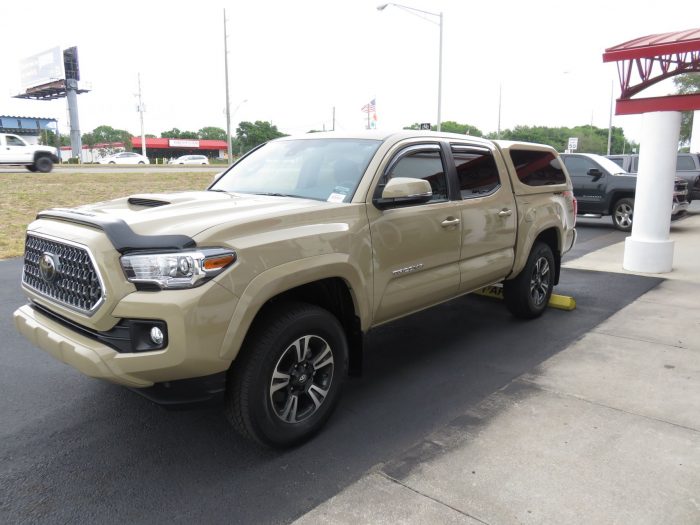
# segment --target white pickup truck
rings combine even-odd
[[[29,145],[20,137],[16,135],[0,133],[0,165],[24,165],[28,171],[46,173],[51,171],[54,163],[59,161],[57,149],[49,146],[35,145]]]

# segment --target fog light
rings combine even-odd
[[[161,329],[155,326],[151,328],[150,333],[150,337],[152,342],[157,345],[161,345],[163,343],[164,339],[164,335]]]

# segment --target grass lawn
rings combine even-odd
[[[24,250],[24,240],[26,227],[35,217],[38,212],[48,208],[59,207],[71,207],[126,196],[137,193],[204,189],[212,182],[213,173],[193,173],[189,172],[163,173],[157,171],[144,173],[62,173],[58,170],[47,174],[16,173],[0,174],[0,255],[0,259],[21,256]]]

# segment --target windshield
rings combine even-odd
[[[210,190],[244,193],[297,197],[334,202],[349,202],[359,182],[371,159],[381,143],[378,139],[297,139],[270,142],[239,161],[211,186]]]

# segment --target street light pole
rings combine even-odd
[[[436,17],[439,19],[439,53],[438,88],[437,115],[437,131],[441,131],[441,105],[442,83],[443,44],[443,13],[441,12],[436,13],[422,10],[401,4],[391,2],[377,6],[377,11],[382,11],[390,5],[403,9],[414,14],[419,13]],[[434,22],[422,16],[416,15],[432,23]]]
[[[230,112],[229,89],[228,60],[227,39],[228,39],[226,17],[226,10],[225,7],[223,11],[224,19],[224,39],[225,61],[225,76],[226,114],[227,136],[227,146],[228,164],[232,164],[233,157],[231,139],[231,123]]]

